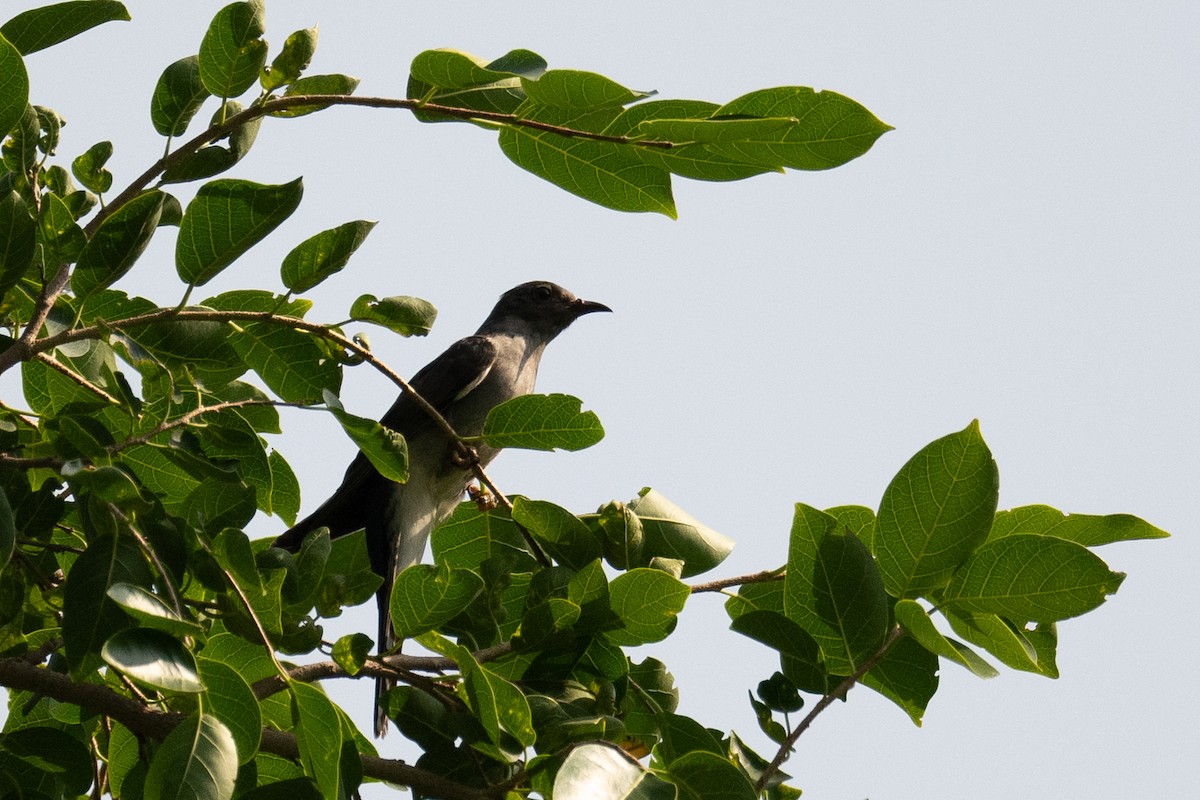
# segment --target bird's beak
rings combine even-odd
[[[576,318],[586,314],[598,312],[612,312],[611,308],[599,302],[577,299],[571,304]]]

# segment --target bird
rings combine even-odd
[[[384,580],[376,593],[379,612],[378,649],[381,654],[392,652],[396,643],[389,612],[391,588],[398,573],[421,560],[430,534],[457,507],[474,476],[470,464],[463,461],[458,444],[452,441],[408,392],[403,391],[379,422],[406,438],[410,471],[406,483],[397,483],[380,474],[361,451],[354,457],[337,489],[316,510],[275,539],[273,545],[296,553],[307,536],[324,527],[332,539],[363,529],[372,570]],[[531,281],[505,292],[475,334],[461,339],[415,374],[409,382],[412,390],[433,406],[462,438],[480,436],[488,413],[502,402],[533,392],[540,360],[546,345],[584,314],[612,311],[602,303],[579,299],[563,287],[548,281]],[[375,736],[382,738],[388,730],[388,717],[381,699],[395,681],[379,677],[375,689]],[[500,451],[483,443],[476,447],[477,463],[486,467]]]

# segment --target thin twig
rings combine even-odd
[[[756,583],[772,582],[784,579],[786,573],[782,570],[767,570],[756,573],[693,585],[689,587],[692,594],[707,592],[719,592],[730,587]]]
[[[35,355],[36,359],[62,374],[83,388],[112,404],[119,405],[120,401],[100,387],[92,383],[82,376],[48,355],[44,350]]]
[[[816,717],[836,700],[845,698],[850,689],[854,687],[870,669],[876,666],[905,634],[904,629],[897,625],[892,628],[879,648],[849,676],[831,692],[821,698],[781,745],[776,755],[767,768],[763,771],[755,785],[756,794],[761,794],[787,759],[800,735],[811,726]]]

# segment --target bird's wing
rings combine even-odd
[[[358,453],[346,470],[342,483],[326,501],[312,513],[275,540],[275,545],[295,552],[309,533],[322,526],[329,527],[331,537],[335,538],[366,527],[370,505],[367,498],[380,497],[389,488],[387,479],[380,475],[363,454]],[[451,404],[472,390],[486,377],[494,362],[497,349],[487,337],[473,336],[460,340],[423,368],[412,379],[409,384],[440,413],[445,413]],[[435,426],[432,420],[408,392],[403,392],[381,420],[382,424],[397,431],[410,440]],[[376,556],[385,563],[384,553]]]
[[[462,398],[481,383],[491,370],[496,358],[496,346],[489,338],[482,336],[470,336],[458,341],[414,375],[410,382],[414,390],[440,413],[445,414],[453,402]],[[403,392],[381,419],[382,424],[401,433],[407,438],[413,438],[421,431],[434,425],[432,419],[408,392]]]

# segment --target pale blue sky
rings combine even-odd
[[[1099,553],[1129,579],[1099,612],[1061,625],[1058,682],[1007,671],[984,682],[949,664],[920,730],[887,701],[860,687],[801,739],[788,770],[811,799],[1193,797],[1200,700],[1191,675],[1198,657],[1195,576],[1200,563],[1194,500],[1200,480],[1200,320],[1200,166],[1196,39],[1200,10],[1194,3],[605,3],[327,3],[269,2],[268,39],[276,46],[294,29],[320,23],[321,43],[311,70],[361,76],[360,94],[402,96],[410,58],[424,48],[453,47],[492,58],[518,46],[540,52],[553,66],[595,70],[634,88],[720,103],[763,86],[804,85],[849,94],[894,127],[865,157],[832,172],[770,175],[735,184],[675,183],[680,220],[604,211],[512,167],[487,132],[465,125],[418,125],[406,113],[341,108],[293,121],[268,120],[236,175],[269,184],[305,175],[302,208],[263,244],[196,296],[249,285],[278,289],[278,262],[292,245],[314,232],[357,217],[380,222],[347,270],[316,290],[314,319],[340,320],[358,293],[422,295],[441,309],[433,334],[417,342],[370,330],[374,349],[400,371],[412,373],[451,341],[474,330],[501,291],[524,280],[547,277],[617,312],[581,321],[550,348],[539,388],[576,394],[601,416],[609,436],[583,454],[505,453],[491,470],[501,487],[586,512],[649,484],[739,543],[715,578],[782,564],[793,503],[875,505],[892,474],[921,446],[978,418],[1001,469],[1001,508],[1043,502],[1076,513],[1134,513],[1175,534],[1171,540],[1110,546]],[[152,86],[165,64],[194,51],[219,2],[163,3],[132,1],[133,23],[109,25],[29,59],[33,99],[65,115],[64,161],[100,139],[113,139],[115,184],[122,186],[162,150],[146,114]],[[695,597],[670,643],[641,649],[669,663],[683,692],[683,711],[765,749],[744,695],[774,667],[770,656],[729,631],[719,600]],[[299,470],[307,511],[336,484],[353,447],[328,419],[295,412],[277,446]],[[178,300],[168,231],[123,286],[165,303]],[[350,411],[375,416],[391,403],[391,385],[364,368],[348,372],[343,398]],[[345,682],[331,688],[368,730],[370,685]],[[372,608],[329,625],[327,635],[374,628]],[[381,745],[384,756],[412,756],[395,735]],[[282,526],[263,518],[253,531],[268,536]]]

